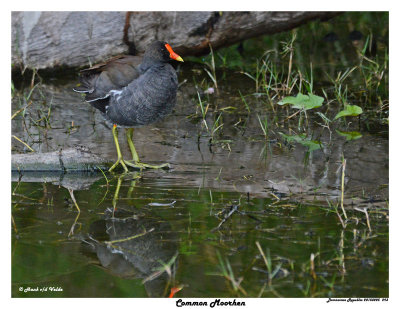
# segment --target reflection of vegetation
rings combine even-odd
[[[218,275],[223,277],[230,282],[235,293],[239,291],[245,296],[247,295],[247,292],[242,288],[240,284],[243,279],[244,278],[235,279],[235,275],[234,274],[230,263],[228,259],[227,258],[223,259],[219,251],[216,252],[218,259],[220,272],[218,273],[210,273],[213,275]]]
[[[264,136],[267,141],[268,138],[268,119],[266,116],[262,121],[259,115],[257,115],[260,126],[263,132]]]
[[[341,136],[347,137],[346,138],[346,140],[349,141],[358,139],[362,137],[362,134],[360,132],[354,131],[350,132],[346,132],[338,130],[335,131]]]
[[[267,254],[265,255],[258,241],[256,243],[257,247],[261,254],[267,268],[268,272],[268,285],[271,286],[272,284],[272,280],[277,274],[280,270],[281,268],[281,264],[279,264],[273,269],[271,257],[269,248],[267,248]]]
[[[19,286],[27,286],[26,282],[40,286],[56,281],[63,287],[64,292],[58,295],[47,293],[42,295],[68,297],[75,296],[146,297],[142,281],[163,272],[172,273],[171,261],[178,261],[173,286],[180,282],[186,287],[181,292],[183,297],[235,297],[239,296],[256,297],[343,297],[356,293],[361,297],[371,297],[370,287],[374,287],[372,296],[385,297],[388,292],[387,276],[388,262],[387,232],[387,209],[369,207],[367,217],[363,210],[362,203],[358,202],[360,210],[347,209],[347,220],[341,214],[345,227],[340,224],[336,211],[320,204],[308,205],[296,201],[296,195],[285,196],[276,191],[272,194],[280,196],[279,200],[253,197],[249,202],[243,202],[235,214],[216,232],[209,232],[217,224],[214,214],[226,209],[227,203],[239,199],[240,193],[212,191],[212,208],[207,207],[210,203],[210,191],[193,188],[177,188],[173,181],[160,183],[150,179],[137,183],[132,197],[127,198],[132,180],[127,176],[120,185],[118,209],[139,208],[147,214],[143,218],[159,217],[163,220],[172,222],[173,231],[178,233],[180,255],[173,257],[147,276],[134,280],[119,278],[91,263],[80,254],[77,241],[66,241],[67,235],[74,218],[63,204],[63,199],[69,195],[65,190],[59,190],[58,186],[48,184],[45,206],[50,196],[54,201],[54,206],[39,208],[43,190],[41,184],[13,183],[13,210],[12,214],[18,231],[18,239],[13,229],[13,297],[28,296],[37,298],[37,294],[25,294],[18,292]],[[82,233],[86,232],[88,225],[99,218],[104,207],[112,207],[113,196],[108,197],[100,209],[97,201],[103,197],[106,179],[102,178],[89,191],[79,191],[76,196],[81,208]],[[148,207],[149,201],[166,201],[177,200],[173,208],[169,206]],[[116,188],[117,178],[109,182],[113,192]],[[163,242],[173,241],[169,232],[163,238]],[[346,276],[342,277],[341,272],[345,264]],[[338,202],[336,210],[341,210]],[[360,268],[368,271],[360,272]]]
[[[297,135],[288,135],[281,133],[280,134],[289,142],[295,142],[300,144],[308,148],[308,151],[311,152],[322,148],[322,144],[321,142],[312,140],[308,138],[304,135],[303,134]]]

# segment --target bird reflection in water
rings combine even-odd
[[[127,194],[131,198],[136,182],[141,176],[135,173],[125,173],[117,178],[117,184],[112,203],[112,207],[106,209],[101,219],[92,223],[86,236],[82,241],[82,252],[94,259],[94,264],[98,265],[112,275],[128,279],[141,279],[149,297],[171,297],[183,287],[175,284],[175,272],[177,267],[178,247],[178,237],[172,230],[171,224],[163,218],[156,216],[150,208],[146,207],[139,209],[132,207],[125,209],[117,205],[121,186],[124,180],[129,177],[131,181]]]

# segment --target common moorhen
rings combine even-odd
[[[75,88],[74,91],[85,94],[85,100],[101,112],[106,120],[112,123],[113,127],[112,131],[118,155],[118,159],[109,170],[110,172],[120,163],[126,172],[128,170],[127,165],[138,169],[151,168],[163,168],[169,164],[155,165],[141,163],[132,140],[133,128],[153,123],[170,113],[175,104],[178,85],[176,70],[168,63],[172,59],[183,62],[182,58],[173,51],[168,43],[157,41],[149,46],[142,57],[125,55],[115,57],[104,63],[93,66],[80,72],[80,86]],[[126,134],[129,147],[132,154],[132,161],[124,160],[119,147],[117,126],[126,128]]]

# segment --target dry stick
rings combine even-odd
[[[279,201],[280,201],[280,198],[276,195],[274,193],[270,192],[269,194],[271,195]]]
[[[314,261],[315,257],[316,256],[312,253],[311,252],[310,259],[310,271],[313,278],[315,280],[317,279],[315,271]]]
[[[346,159],[343,159],[342,168],[342,174],[341,191],[341,207],[343,212],[346,219],[347,221],[347,215],[344,208],[344,183],[345,173],[346,163]]]
[[[72,189],[68,189],[71,198],[74,204],[78,211],[78,215],[76,217],[68,235],[68,237],[74,234],[75,225],[77,224],[77,221],[80,215],[80,209],[78,205],[74,196],[73,190]]]
[[[32,89],[34,86],[35,77],[36,73],[36,69],[34,69],[32,75],[31,83],[30,88]]]
[[[292,67],[293,50],[291,49],[289,57],[289,61],[288,76],[286,86],[286,90],[289,94],[290,93],[289,90],[290,78]]]
[[[18,233],[18,232],[15,221],[13,215],[11,217],[13,225],[14,230],[17,235]]]
[[[345,261],[344,252],[343,254],[344,242],[344,232],[342,229],[341,234],[341,239],[339,243],[340,256],[339,263],[341,265],[342,269],[341,271],[343,275],[346,273],[345,264],[344,259]]]
[[[24,107],[23,107],[17,111],[12,115],[11,120],[14,118],[21,112],[32,104],[32,101],[31,101]]]
[[[270,290],[274,295],[278,297],[282,297],[279,293],[274,290],[272,286],[272,280],[271,275],[272,269],[269,269],[268,264],[268,262],[262,249],[258,241],[256,241],[256,244],[263,258],[265,264],[268,270],[268,284],[270,288]]]
[[[301,113],[301,109],[299,109],[299,110],[290,116],[289,116],[284,120],[282,121],[284,122],[289,119],[293,117],[299,113],[300,111]]]
[[[257,297],[260,298],[261,298],[262,295],[266,287],[266,283],[265,282],[261,289]]]
[[[268,268],[268,263],[263,251],[258,241],[256,241],[256,244],[262,256],[266,266],[267,266],[267,270]]]
[[[105,241],[104,243],[108,245],[113,245],[111,244],[122,242],[129,241],[135,239],[139,237],[141,237],[149,233],[154,231],[155,229],[156,228],[152,228],[147,231],[146,229],[144,232],[131,236],[124,238],[114,240],[110,241]]]
[[[20,185],[22,177],[22,173],[19,173],[19,176],[17,184],[12,193],[12,196],[16,195],[16,192],[18,188]],[[18,171],[20,172],[19,169]]]
[[[346,228],[346,226],[343,221],[340,214],[339,213],[337,209],[337,206],[335,209],[337,216],[338,216],[343,228]]]
[[[217,230],[221,227],[224,222],[226,222],[229,217],[235,212],[236,212],[239,206],[240,205],[233,205],[233,207],[229,213],[223,218],[219,225],[211,230],[213,233],[216,229]]]
[[[357,207],[353,208],[356,210],[364,213],[366,217],[367,222],[367,226],[368,226],[370,232],[372,231],[369,220],[369,216],[367,210],[367,208],[365,208],[361,209]]]
[[[14,135],[11,136],[16,139],[16,140],[20,142],[24,145],[30,150],[33,152],[35,152],[31,147],[20,139]]]

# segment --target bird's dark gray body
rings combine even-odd
[[[178,85],[177,75],[174,68],[169,63],[160,63],[143,69],[143,65],[139,66],[140,76],[134,80],[128,85],[119,90],[111,90],[108,103],[103,114],[106,119],[113,124],[123,127],[137,127],[153,123],[163,118],[171,112],[176,102],[176,96]]]
[[[137,56],[118,56],[105,63],[99,64],[81,71],[80,81],[81,85],[73,90],[85,94],[85,100],[101,112],[106,120],[118,126],[132,128],[150,124],[162,118],[170,113],[175,104],[178,85],[176,70],[169,63],[171,53],[167,50],[165,42],[156,41],[150,45],[143,57]]]

